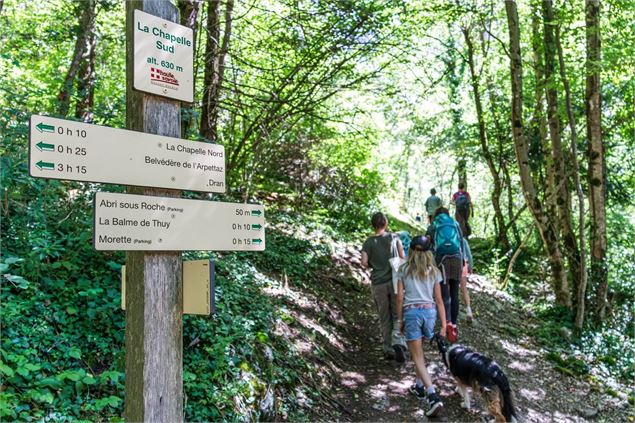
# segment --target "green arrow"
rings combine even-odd
[[[251,213],[252,216],[259,216],[263,213],[259,210],[253,210]]]
[[[252,239],[252,243],[254,244],[258,244],[257,245],[262,243],[262,240],[260,239]]]
[[[40,161],[36,163],[36,166],[41,170],[53,170],[54,168],[54,163],[45,162],[40,160]]]
[[[36,144],[36,147],[41,151],[54,151],[55,145],[42,142],[40,142]]]
[[[251,229],[258,230],[262,229],[262,225],[258,224],[253,224],[251,227],[253,228]]]
[[[48,125],[41,122],[42,123],[37,124],[36,127],[40,132],[54,132],[55,128],[53,125]]]

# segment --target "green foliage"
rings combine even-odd
[[[276,230],[267,230],[267,248],[264,252],[258,253],[250,253],[247,255],[252,263],[257,266],[260,270],[269,274],[281,277],[287,277],[301,283],[317,269],[327,267],[330,263],[330,253],[327,247],[314,241],[299,239],[295,237],[284,234]]]
[[[628,213],[624,214],[610,210],[607,212],[608,230],[607,236],[609,240],[607,258],[608,256],[609,284],[615,305],[618,308],[625,304],[630,304],[635,294],[635,245],[632,240],[635,239],[635,221],[633,221],[633,213]]]
[[[359,217],[370,215],[378,205],[377,198],[386,185],[377,171],[370,166],[371,151],[376,145],[372,134],[348,134],[336,133],[334,137],[325,140],[313,149],[310,155],[311,161],[309,174],[317,175],[307,180],[307,188],[313,193],[306,206],[316,214],[325,216],[325,223],[343,232],[351,232],[367,227],[367,221]]]
[[[107,262],[86,243],[78,252],[91,257],[82,262],[84,271],[77,270],[78,261],[59,260],[41,265],[39,278],[26,270],[26,259],[12,256],[0,262],[5,282],[2,286],[3,319],[2,359],[0,369],[7,388],[2,393],[2,418],[9,419],[99,420],[123,414],[123,338],[124,320],[120,305],[118,271],[120,265],[113,261]],[[262,289],[282,286],[283,281],[266,275],[286,275],[294,284],[314,280],[311,275],[330,264],[330,253],[325,247],[271,230],[268,234],[268,248],[264,254],[227,254],[217,261],[217,314],[211,318],[184,316],[184,333],[185,352],[184,361],[184,386],[187,397],[186,416],[189,421],[252,420],[258,418],[258,406],[269,387],[280,393],[294,390],[303,374],[316,372],[275,329],[278,322],[290,323],[294,320],[280,301],[265,294]],[[276,413],[301,415],[291,396],[278,402]],[[70,252],[62,249],[54,254],[64,257]],[[32,260],[40,260],[41,251],[34,252]],[[32,280],[18,274],[31,275]],[[83,275],[76,279],[73,274]]]
[[[500,174],[507,165],[509,194],[504,211],[511,217],[523,202],[510,139],[508,61],[497,38],[505,39],[502,2],[486,13],[438,1],[418,4],[387,0],[352,2],[299,2],[268,0],[258,7],[237,3],[220,104],[219,142],[226,147],[230,193],[268,199],[267,250],[263,253],[218,255],[218,314],[212,318],[184,317],[186,416],[187,420],[259,420],[259,401],[273,391],[277,418],[306,420],[295,393],[315,368],[279,333],[297,323],[292,308],[270,292],[283,289],[286,283],[322,295],[321,275],[332,267],[329,242],[359,238],[368,228],[368,218],[375,210],[388,208],[379,198],[414,216],[432,185],[445,197],[455,186],[458,159],[467,159],[468,183],[477,207],[472,244],[477,270],[496,280],[504,276],[510,256],[487,238],[492,234],[489,173],[482,160],[459,26],[471,21],[486,24],[493,35],[477,54],[488,137]],[[76,1],[31,2],[6,0],[0,15],[0,94],[1,258],[0,262],[2,314],[0,420],[119,420],[123,410],[124,320],[120,307],[119,276],[123,253],[98,253],[92,249],[92,195],[96,189],[124,190],[119,187],[30,178],[28,174],[28,118],[33,113],[53,114],[57,108],[59,91],[67,71],[78,33]],[[635,188],[632,105],[635,96],[632,31],[633,8],[623,0],[608,1],[603,35],[602,92],[608,175],[609,321],[598,327],[587,326],[571,343],[563,339],[563,329],[572,330],[572,316],[567,310],[553,307],[544,287],[549,277],[540,240],[533,242],[518,256],[508,290],[535,311],[540,324],[537,335],[554,364],[567,375],[598,374],[630,380],[635,376],[633,298],[635,294],[635,228],[632,193]],[[125,122],[125,71],[124,2],[98,0],[94,122],[120,128]],[[558,16],[574,97],[574,113],[580,124],[584,119],[584,18],[580,4],[562,4]],[[530,131],[531,165],[541,172],[546,162],[537,131]],[[522,42],[530,45],[529,5],[521,6]],[[196,59],[198,100],[202,99],[204,58],[200,49]],[[535,82],[526,78],[526,113],[533,113],[532,94]],[[200,110],[197,102],[189,113],[195,118],[187,133],[195,139]],[[391,217],[391,229],[417,233],[418,229]],[[83,94],[71,90],[71,107]],[[516,329],[503,325],[504,332],[517,336]],[[532,61],[527,50],[522,60]],[[543,173],[535,181],[543,186]],[[583,136],[578,150],[585,151]]]
[[[546,358],[552,362],[557,370],[570,376],[577,376],[589,373],[624,381],[632,380],[635,375],[635,325],[632,301],[625,299],[633,297],[629,278],[617,279],[611,283],[615,285],[614,310],[613,315],[609,321],[599,327],[595,326],[589,321],[582,332],[576,337],[572,312],[566,308],[553,305],[552,299],[544,295],[546,279],[550,276],[546,270],[547,266],[539,249],[529,245],[516,261],[508,289],[516,298],[520,299],[529,312],[533,313],[538,326],[535,335],[539,342],[547,351]],[[493,250],[493,241],[473,238],[470,243],[477,271],[490,276],[494,281],[505,274],[507,260],[505,256],[499,258]],[[630,262],[622,262],[611,268],[615,271],[622,266],[631,266]],[[627,235],[630,230],[627,224],[622,229]],[[566,338],[565,333],[571,334],[571,339]]]
[[[95,271],[90,270],[82,277],[71,276],[77,262],[66,261],[44,262],[38,267],[39,277],[23,267],[29,260],[7,257],[2,264],[4,280],[1,291],[3,311],[2,364],[0,368],[4,376],[6,389],[2,393],[3,399],[2,418],[22,420],[49,418],[57,420],[97,419],[103,413],[120,413],[123,394],[122,352],[123,334],[123,321],[121,317],[112,319],[119,303],[119,291],[111,270],[100,260],[94,258]],[[41,251],[33,251],[34,259],[40,259]],[[67,255],[62,248],[58,254]],[[54,266],[60,262],[67,265]],[[25,277],[13,274],[22,273]]]
[[[553,362],[558,370],[571,375],[581,375],[591,372],[604,376],[609,376],[626,381],[631,380],[635,377],[635,341],[629,334],[633,334],[633,321],[628,322],[623,320],[615,321],[598,328],[587,327],[579,338],[574,338],[570,344],[562,337],[563,328],[573,333],[573,317],[567,309],[562,307],[546,307],[537,313],[540,324],[537,334],[539,340],[549,351],[545,357]],[[628,315],[625,313],[620,316]]]

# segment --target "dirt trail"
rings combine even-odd
[[[544,353],[530,335],[537,329],[531,317],[518,309],[505,295],[497,292],[485,278],[475,276],[469,285],[476,318],[473,324],[466,324],[463,312],[459,317],[459,342],[496,360],[505,370],[513,390],[516,406],[522,421],[533,422],[629,421],[627,406],[623,401],[603,394],[586,382],[558,373],[543,357]],[[345,332],[347,351],[343,354],[338,354],[339,386],[333,386],[331,394],[340,405],[342,419],[354,421],[427,421],[421,401],[407,391],[414,380],[414,369],[411,361],[404,364],[384,360],[380,346],[378,323],[368,283],[364,281],[364,273],[359,266],[356,249],[348,247],[335,253],[337,267],[348,267],[348,273],[358,280],[358,290],[347,293],[340,306],[343,319],[348,323]],[[459,395],[454,392],[454,383],[441,361],[438,352],[426,342],[424,350],[429,369],[445,407],[442,415],[429,421],[490,421],[485,405],[479,395],[474,396],[470,413],[461,408]]]

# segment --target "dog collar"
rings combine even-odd
[[[451,347],[447,349],[443,355],[443,358],[447,368],[450,369],[449,358],[449,354],[451,351],[459,346],[458,344],[455,344],[451,346]]]

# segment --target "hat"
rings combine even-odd
[[[424,236],[418,235],[420,236],[415,236],[412,240],[410,244],[410,250],[424,251],[429,251],[431,248],[431,243],[429,239],[425,236]]]

